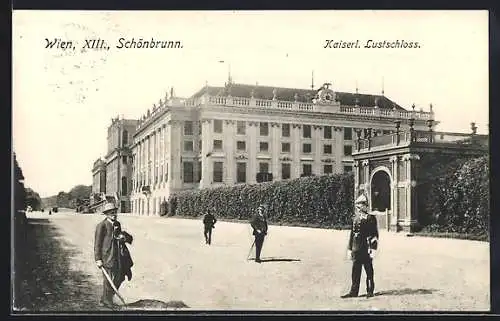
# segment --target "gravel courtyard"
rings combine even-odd
[[[120,215],[122,228],[134,235],[134,242],[129,247],[135,263],[132,281],[123,283],[120,292],[128,303],[143,299],[154,299],[166,302],[174,300],[183,302],[188,306],[187,310],[316,310],[441,311],[488,311],[490,307],[489,244],[484,242],[420,237],[407,237],[402,233],[380,232],[380,250],[374,262],[375,274],[375,297],[368,299],[364,297],[345,299],[339,297],[349,289],[351,264],[346,257],[348,231],[341,231],[294,227],[271,226],[263,248],[261,264],[246,259],[252,242],[249,224],[233,223],[219,221],[216,225],[211,246],[205,245],[201,220]],[[32,274],[38,285],[36,293],[26,293],[27,300],[31,300],[32,309],[40,311],[69,310],[95,310],[102,284],[101,275],[93,261],[93,241],[95,224],[104,218],[97,214],[80,215],[72,213],[59,213],[49,216],[45,213],[30,213],[32,238],[36,234],[37,262]],[[363,271],[360,294],[365,295]]]

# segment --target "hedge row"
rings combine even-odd
[[[428,231],[482,235],[489,235],[489,217],[490,213],[489,202],[489,160],[487,156],[475,158],[466,160],[457,161],[453,163],[455,170],[450,170],[445,173],[434,181],[429,187],[428,194],[426,192],[424,213],[427,213],[425,220],[426,226],[423,231]]]
[[[264,203],[268,205],[268,222],[275,224],[312,226],[330,228],[343,228],[351,223],[353,211],[354,176],[350,173],[324,176],[305,177],[287,181],[281,181],[249,185],[241,185],[184,192],[171,196],[168,202],[170,206],[169,215],[176,215],[190,217],[196,217],[204,214],[207,209],[211,210],[220,218],[244,220],[248,220],[254,215],[259,204]]]

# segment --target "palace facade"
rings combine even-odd
[[[114,175],[114,169],[110,170],[111,159],[121,159],[122,155],[112,151],[106,158],[107,192],[116,189],[109,185],[122,186],[121,190],[116,190],[121,197],[122,202],[130,200],[132,212],[141,215],[159,215],[162,202],[167,201],[170,194],[186,190],[255,183],[265,180],[287,180],[302,176],[331,174],[352,171],[354,163],[352,154],[356,145],[357,134],[364,138],[369,127],[371,136],[393,133],[397,126],[407,127],[410,122],[415,130],[424,130],[436,125],[431,104],[430,111],[416,110],[414,104],[411,110],[407,110],[383,95],[337,92],[326,83],[318,90],[284,88],[238,84],[229,81],[224,87],[206,86],[185,100],[174,96],[173,91],[138,120],[137,125],[129,134],[134,133],[125,164],[128,170],[119,169],[120,175]],[[131,191],[124,187],[119,182],[131,172]]]
[[[138,122],[137,120],[125,119],[117,117],[111,120],[111,124],[108,128],[107,139],[107,153],[104,159],[98,159],[94,164],[92,171],[93,177],[92,194],[90,198],[90,208],[95,211],[99,211],[99,208],[107,201],[113,201],[122,213],[126,213],[131,211],[130,197],[132,182],[132,153],[130,147],[133,142],[133,138]]]

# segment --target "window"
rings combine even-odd
[[[221,151],[223,147],[223,143],[222,140],[214,140],[213,142],[214,150]]]
[[[332,137],[332,127],[330,126],[324,126],[324,139],[331,139]]]
[[[311,125],[303,125],[303,138],[311,138]]]
[[[290,124],[282,124],[282,137],[290,137]]]
[[[324,169],[323,170],[324,174],[332,174],[333,172],[333,166],[329,164],[328,165],[324,165]]]
[[[222,120],[220,120],[216,119],[215,121],[214,119],[214,132],[217,133],[222,133],[223,131],[223,125]]]
[[[260,164],[259,162],[259,172],[262,173],[268,173],[269,171],[269,163],[265,162],[261,162]]]
[[[194,173],[193,162],[183,162],[183,175],[184,183],[193,183],[194,181]]]
[[[197,182],[200,182],[202,177],[202,162],[200,161],[198,161],[198,171]]]
[[[389,130],[382,130],[382,134],[385,135],[389,134],[392,132]]]
[[[168,163],[166,163],[165,166],[165,182],[168,182]]]
[[[345,145],[344,148],[344,154],[345,156],[349,156],[352,155],[352,146],[350,145]]]
[[[202,150],[202,140],[199,140],[199,144],[198,149],[199,147],[199,152],[203,151]]]
[[[127,164],[127,156],[122,156],[122,164],[125,165]]]
[[[237,134],[240,135],[245,135],[246,133],[246,122],[244,121],[237,121]]]
[[[213,181],[216,182],[223,182],[223,162],[214,162],[213,165]]]
[[[127,130],[123,130],[122,135],[122,145],[124,146],[128,145],[128,134]]]
[[[242,183],[246,182],[246,163],[242,162],[238,162],[237,165],[237,183]]]
[[[246,142],[244,141],[237,141],[237,150],[240,151],[245,151],[246,149]]]
[[[345,173],[352,172],[352,166],[350,166],[346,165],[345,167],[344,165],[344,171]]]
[[[324,145],[323,146],[323,153],[326,154],[332,154],[332,145],[330,144],[326,144]]]
[[[290,152],[290,143],[281,143],[281,151],[285,153]]]
[[[282,179],[289,179],[291,176],[291,167],[290,163],[282,163],[282,168],[281,166],[282,174]]]
[[[269,130],[269,126],[267,122],[261,122],[260,125],[260,135],[263,136],[268,136]]]
[[[198,135],[200,135],[201,137],[202,133],[202,124],[199,120],[197,123],[198,123]]]
[[[344,129],[344,140],[352,140],[352,128],[346,127]]]
[[[193,151],[193,141],[189,140],[190,141],[184,141],[184,151]]]
[[[302,176],[312,176],[312,165],[310,164],[303,164],[302,167],[303,171]]]
[[[260,142],[259,147],[260,145],[260,152],[267,152],[269,147],[269,146],[268,142]]]
[[[312,151],[312,145],[310,143],[307,143],[303,144],[302,152],[305,153],[311,153]]]
[[[185,121],[184,124],[184,135],[193,135],[193,122],[191,121]]]
[[[127,194],[127,179],[124,175],[121,180],[122,185],[121,188],[122,192],[121,195],[126,196]]]

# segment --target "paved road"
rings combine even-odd
[[[402,234],[381,232],[380,250],[374,264],[376,292],[375,298],[339,299],[348,290],[351,266],[345,255],[348,232],[320,229],[292,227],[270,226],[269,235],[264,244],[262,257],[271,261],[260,264],[245,260],[252,242],[250,226],[238,223],[218,222],[214,231],[212,246],[205,245],[201,221],[175,218],[141,217],[121,215],[122,228],[134,234],[134,243],[129,247],[135,262],[132,281],[124,283],[120,291],[129,303],[140,299],[181,300],[194,310],[344,310],[439,311],[489,311],[489,244],[484,242],[418,237],[407,237]],[[30,213],[29,217],[47,219],[57,230],[66,248],[74,250],[68,268],[88,277],[89,293],[98,293],[102,281],[93,259],[93,247],[94,227],[103,217],[95,214],[81,215],[70,213],[59,213],[49,216],[45,213]],[[361,294],[365,294],[363,273]]]

